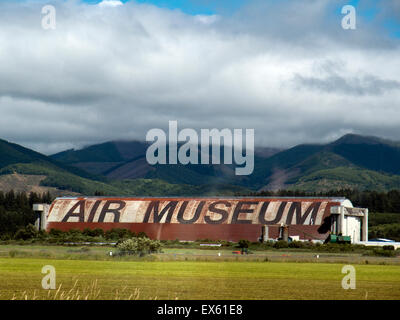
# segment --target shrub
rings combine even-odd
[[[362,250],[366,250],[364,246],[356,246],[351,244],[345,243],[327,243],[322,245],[317,249],[321,251],[336,252],[352,252],[356,249],[358,248]]]
[[[62,236],[61,236],[56,239],[60,241],[58,242],[77,242],[86,241],[87,239],[85,235],[80,230],[76,229],[71,229],[66,232],[63,233]]]
[[[104,231],[102,229],[98,228],[95,229],[85,228],[82,233],[83,233],[83,235],[91,237],[104,237]]]
[[[250,241],[242,239],[243,240],[239,240],[238,244],[239,248],[248,248],[250,243]]]
[[[41,240],[46,240],[48,237],[48,235],[45,230],[39,230],[38,232],[37,230],[36,238],[40,239]]]
[[[81,235],[83,234],[81,230],[77,229],[71,229],[67,231],[68,235],[72,235],[74,236]]]
[[[0,235],[0,240],[3,241],[7,241],[12,240],[12,235],[11,235],[8,233]]]
[[[211,239],[206,238],[204,239],[197,239],[196,242],[203,243],[212,243],[216,241]]]
[[[18,230],[15,234],[14,238],[17,240],[26,240],[34,238],[38,235],[38,233],[34,226],[32,224],[28,224],[27,226]]]
[[[280,240],[276,242],[275,242],[273,246],[274,248],[279,249],[284,248],[288,248],[288,242],[286,241]]]
[[[369,250],[364,253],[363,256],[376,256],[389,257],[393,257],[397,255],[396,252],[397,254],[396,250],[393,250],[383,249],[383,247],[371,247],[372,250]]]
[[[56,237],[61,237],[64,233],[63,231],[56,229],[52,228],[49,232],[49,235]]]
[[[152,240],[146,237],[138,237],[134,238],[130,238],[118,244],[117,247],[120,251],[122,255],[128,254],[129,255],[137,255],[141,256],[152,253],[159,252],[162,246],[161,242],[157,240]]]
[[[93,230],[89,228],[85,228],[82,233],[83,235],[88,236],[93,236]]]
[[[224,240],[219,240],[218,242],[220,243],[222,247],[228,247],[232,245],[232,243],[228,241]]]
[[[273,247],[274,246],[274,242],[272,241],[266,241],[268,242],[264,242],[259,244],[259,248],[265,250],[265,249],[269,249]]]
[[[304,242],[298,241],[293,241],[289,243],[288,246],[290,248],[303,248],[306,246],[302,243]]]
[[[145,232],[140,232],[136,235],[136,237],[141,238],[148,238]],[[132,236],[135,236],[134,233]]]
[[[118,228],[114,228],[110,230],[109,230],[104,233],[104,237],[109,240],[113,240],[126,239],[133,237],[135,237],[135,233],[134,233],[127,229]]]
[[[98,228],[97,228],[93,230],[93,233],[95,237],[104,237],[104,231],[102,229]]]
[[[378,249],[374,249],[372,253],[373,255],[378,256],[388,257],[392,257],[396,256],[396,254],[394,250]]]
[[[176,239],[174,240],[168,240],[167,244],[168,243],[170,245],[180,245],[181,244],[179,240],[180,239]]]

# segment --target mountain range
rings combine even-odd
[[[263,190],[275,190],[282,189],[312,191],[325,191],[344,188],[384,191],[400,188],[400,143],[375,137],[348,134],[328,144],[302,144],[288,149],[266,148],[255,148],[254,172],[248,176],[235,176],[234,165],[181,165],[148,165],[145,156],[148,144],[140,141],[111,141],[86,147],[79,150],[68,150],[49,156],[44,155],[16,144],[0,139],[0,190],[13,189],[23,191],[49,191],[57,195],[97,194],[110,195],[211,195],[215,194],[232,195],[238,193],[246,193]]]

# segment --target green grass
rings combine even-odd
[[[42,267],[50,264],[56,268],[56,286],[61,288],[65,297],[74,285],[83,293],[86,288],[96,286],[97,292],[87,298],[108,299],[122,298],[149,299],[347,299],[400,299],[400,266],[360,265],[355,266],[356,270],[357,288],[353,290],[343,290],[340,283],[344,275],[341,272],[343,264],[307,263],[251,262],[216,262],[172,261],[167,262],[129,261],[89,261],[10,258],[0,258],[0,299],[23,298],[48,298],[48,291],[41,289]],[[52,291],[49,296],[54,297],[56,291]],[[85,298],[84,294],[78,298]]]
[[[278,249],[271,247],[258,247],[251,245],[249,249],[250,254],[241,255],[233,254],[233,251],[241,251],[235,245],[228,247],[200,247],[198,243],[192,243],[188,245],[165,244],[160,253],[145,257],[146,260],[172,261],[170,260],[191,261],[263,261],[267,260],[274,262],[315,262],[334,263],[357,264],[377,264],[400,265],[400,257],[398,253],[393,257],[384,257],[376,256],[373,251],[374,247],[369,247],[357,246],[354,250],[344,251],[337,250],[334,245],[329,249],[322,246],[312,248],[282,248]],[[43,258],[63,260],[121,260],[126,261],[139,260],[134,256],[110,256],[109,252],[117,253],[118,251],[116,247],[110,244],[106,245],[100,245],[95,243],[88,245],[69,245],[34,243],[19,242],[21,243],[9,243],[0,245],[0,257],[17,257]],[[315,257],[318,253],[318,259]]]

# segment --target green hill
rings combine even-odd
[[[328,191],[334,189],[347,189],[345,188],[353,189],[366,190],[385,191],[393,189],[398,189],[400,186],[400,176],[396,175],[391,175],[354,167],[335,167],[337,168],[319,170],[311,173],[300,178],[297,181],[290,185],[288,189],[304,190],[318,192]]]
[[[136,141],[112,141],[86,147],[80,150],[71,149],[52,155],[51,158],[61,163],[79,168],[93,174],[107,176],[107,173],[127,162],[134,160],[135,158],[144,157],[148,144]]]
[[[250,181],[257,187],[265,190],[278,189],[297,189],[305,191],[326,191],[332,189],[339,189],[345,187],[363,190],[367,189],[381,191],[400,188],[400,143],[386,140],[375,137],[367,137],[349,134],[329,144],[323,145],[301,145],[279,153],[266,160],[258,169],[259,174]]]
[[[77,193],[92,195],[97,191],[100,191],[112,195],[118,195],[121,190],[106,183],[82,177],[79,176],[45,162],[33,162],[31,163],[23,163],[13,164],[0,169],[0,175],[6,175],[15,173],[27,175],[41,175],[46,177],[40,182],[41,186],[53,187],[63,191],[68,190]]]
[[[118,144],[119,150],[112,144],[104,144],[98,148],[94,147],[77,155],[70,151],[58,154],[58,156],[51,158],[16,144],[0,140],[0,176],[9,178],[4,180],[10,185],[18,186],[17,180],[13,185],[12,180],[19,179],[23,176],[26,181],[35,181],[39,186],[44,187],[56,195],[68,195],[68,191],[73,195],[77,194],[90,195],[98,194],[116,196],[139,195],[143,196],[184,195],[201,195],[212,194],[231,195],[237,192],[244,193],[250,191],[242,187],[222,184],[206,184],[199,186],[194,186],[187,184],[172,184],[159,179],[133,179],[111,180],[103,176],[97,176],[65,163],[57,162],[56,157],[63,157],[65,162],[66,157],[80,161],[86,158],[95,163],[98,158],[100,163],[105,160],[120,160],[135,155],[124,142]],[[28,179],[35,176],[41,179]],[[20,191],[28,191],[25,187]],[[114,155],[109,154],[113,151]]]
[[[327,145],[325,149],[330,150],[334,153],[339,155],[346,159],[355,165],[366,169],[393,174],[400,174],[400,146],[398,143],[374,137],[365,137],[353,134],[349,134],[331,144]]]
[[[155,179],[160,179],[173,184],[189,184],[193,185],[216,184],[235,184],[244,185],[248,178],[235,176],[234,171],[234,166],[221,164],[219,165],[205,165],[201,164],[197,165],[149,165],[145,157],[148,144],[136,141],[112,141],[87,147],[80,150],[69,150],[52,155],[51,158],[67,165],[76,167],[94,174],[102,175],[113,180],[130,179],[134,178]],[[266,154],[273,154],[278,151],[277,149],[263,148],[259,151],[262,155],[256,158],[265,159]],[[221,148],[221,155],[223,155],[223,148]],[[168,146],[167,148],[167,157],[168,155]]]
[[[312,191],[329,188],[335,189],[344,186],[361,189],[386,190],[393,188],[400,188],[398,177],[400,173],[400,143],[390,141],[375,137],[368,137],[352,134],[348,134],[331,143],[325,144],[302,144],[289,149],[280,151],[276,149],[266,156],[259,156],[256,147],[254,172],[248,176],[235,176],[234,171],[234,165],[149,165],[145,158],[146,143],[136,142],[109,142],[88,147],[77,151],[71,150],[54,155],[52,158],[62,162],[66,165],[73,166],[114,180],[135,179],[150,179],[163,180],[171,184],[181,184],[198,186],[207,184],[212,185],[218,184],[233,185],[253,190],[270,190],[299,188],[305,191]]]
[[[147,144],[135,141],[109,142],[91,146],[78,150],[68,150],[49,157],[15,144],[0,139],[0,175],[16,173],[31,175],[43,175],[40,185],[89,195],[98,192],[108,195],[176,195],[231,194],[262,190],[295,189],[305,191],[322,191],[345,188],[377,190],[382,191],[400,188],[400,143],[377,138],[349,134],[331,143],[316,145],[302,144],[286,150],[274,152],[267,156],[256,156],[254,172],[248,176],[238,176],[234,174],[235,165],[148,165],[145,156]]]

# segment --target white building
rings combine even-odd
[[[351,243],[356,243],[362,241],[368,241],[368,209],[364,208],[354,208],[349,200],[344,200],[340,206],[335,206],[331,207],[331,234],[338,235],[347,236],[351,237]]]

